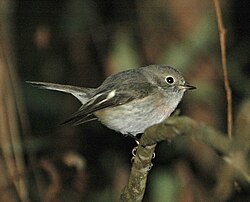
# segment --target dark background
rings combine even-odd
[[[90,201],[108,201],[117,199],[121,189],[126,182],[130,166],[131,150],[136,144],[131,138],[125,137],[110,130],[98,122],[93,122],[75,127],[58,124],[77,110],[80,105],[77,100],[69,95],[61,93],[45,91],[34,88],[25,83],[26,80],[51,82],[88,87],[96,87],[109,75],[122,70],[150,64],[163,64],[175,66],[182,72],[189,83],[196,86],[197,90],[187,94],[180,105],[181,113],[226,132],[226,101],[223,83],[217,25],[212,1],[181,0],[175,1],[164,0],[152,1],[119,1],[109,0],[103,1],[93,0],[33,1],[22,0],[13,2],[13,24],[12,28],[14,35],[13,43],[18,73],[20,78],[32,133],[28,137],[25,152],[33,155],[38,166],[41,162],[53,165],[56,171],[62,180],[62,188],[57,199],[67,198],[67,201],[85,200]],[[250,28],[250,6],[248,0],[240,1],[224,1],[222,6],[223,18],[227,31],[228,65],[231,84],[233,92],[233,107],[235,115],[240,103],[249,96],[250,54],[249,38]],[[173,165],[176,160],[180,156],[172,144],[163,143],[159,146],[149,184],[146,200],[155,201],[160,197],[156,187],[166,187],[170,201],[175,198],[179,185],[175,175]],[[88,165],[78,174],[75,169],[76,165],[72,167],[65,165],[63,158],[69,154]],[[52,183],[44,166],[39,166],[38,173],[40,177],[40,183],[45,187]],[[38,201],[42,198],[34,191],[31,195],[34,201]],[[170,183],[159,185],[159,179],[168,179]]]

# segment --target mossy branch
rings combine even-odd
[[[177,136],[184,135],[194,141],[197,141],[205,144],[209,146],[219,153],[223,154],[225,162],[231,167],[234,173],[232,177],[237,179],[245,184],[250,185],[250,177],[248,165],[250,164],[247,160],[246,156],[250,148],[249,142],[243,141],[236,137],[230,140],[226,135],[217,130],[202,123],[197,122],[186,116],[172,116],[161,123],[153,126],[147,129],[141,138],[133,164],[128,184],[121,195],[120,201],[142,201],[146,185],[147,177],[152,158],[153,153],[156,146],[157,142],[172,140]]]
[[[156,144],[152,144],[154,145],[144,147],[140,145],[138,146],[135,158],[134,159],[132,168],[128,184],[127,185],[124,189],[121,195],[120,200],[120,201],[125,202],[138,202],[142,201],[144,194],[146,186],[147,178],[149,172],[152,166],[151,160],[154,153],[155,148]]]

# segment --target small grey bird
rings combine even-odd
[[[60,91],[71,94],[77,98],[82,104],[78,111],[76,112],[68,119],[64,123],[70,122],[74,125],[77,125],[94,120],[98,120],[100,121],[109,128],[126,135],[130,135],[134,137],[138,134],[144,132],[148,127],[161,122],[168,117],[175,109],[181,100],[183,95],[186,90],[195,89],[193,86],[187,85],[183,77],[179,71],[172,67],[168,66],[150,65],[117,73],[108,77],[98,88],[86,88],[57,84],[41,82],[36,82],[26,81],[29,83],[40,88],[45,89]]]

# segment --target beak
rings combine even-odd
[[[179,88],[182,89],[188,90],[192,90],[196,89],[196,87],[186,84],[182,85],[179,85]]]

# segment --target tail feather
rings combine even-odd
[[[69,93],[76,97],[82,104],[84,104],[88,101],[91,96],[92,92],[93,92],[94,88],[84,88],[75,86],[58,84],[53,83],[39,82],[29,81],[25,81],[28,83],[32,85],[33,86],[43,89],[53,90],[62,92]]]
[[[60,123],[60,125],[64,125],[65,124],[70,123],[73,125],[71,126],[76,126],[81,124],[95,120],[99,120],[98,119],[94,114],[90,114],[84,117],[75,117],[74,114],[72,116]]]

